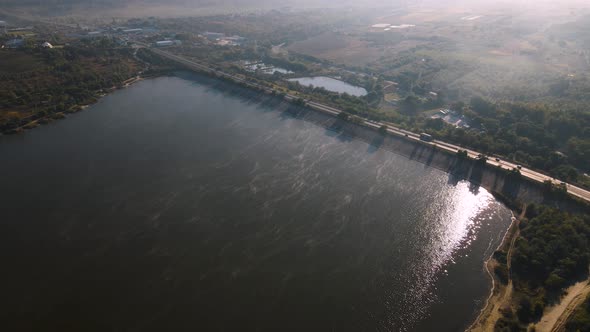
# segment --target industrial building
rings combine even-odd
[[[174,42],[170,40],[167,40],[163,41],[157,41],[155,42],[155,46],[160,47],[174,46]]]
[[[179,40],[166,40],[162,41],[159,41],[155,42],[155,46],[158,47],[166,47],[178,45],[180,45],[183,43]]]
[[[218,40],[219,39],[225,37],[225,34],[223,33],[210,32],[206,32],[202,34],[203,36],[204,37],[212,41]]]
[[[138,34],[143,32],[143,29],[139,28],[135,28],[133,29],[129,29],[123,30],[123,33],[130,34]]]

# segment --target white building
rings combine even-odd
[[[221,38],[225,37],[225,34],[223,33],[210,32],[206,32],[202,34],[204,37],[212,41],[214,41]]]
[[[138,34],[143,32],[143,29],[139,28],[135,28],[133,29],[127,29],[123,30],[124,33],[129,34]]]
[[[158,47],[164,47],[171,46],[175,45],[175,42],[170,40],[166,40],[164,41],[158,41],[154,44]]]

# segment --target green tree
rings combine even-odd
[[[405,113],[411,115],[416,113],[419,109],[420,102],[418,98],[414,96],[409,96],[404,99],[400,105],[400,109]]]

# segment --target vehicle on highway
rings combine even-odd
[[[420,138],[422,141],[431,142],[433,141],[433,137],[429,134],[425,133],[421,133],[420,136]]]

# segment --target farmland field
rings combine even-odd
[[[366,24],[352,21],[335,29],[290,43],[287,49],[291,52],[302,54],[356,68],[364,68],[400,83],[400,87],[407,90],[421,87],[422,91],[445,91],[454,98],[464,99],[476,95],[509,100],[534,100],[558,97],[551,88],[572,80],[586,80],[590,64],[590,37],[580,31],[588,31],[590,24],[589,16],[578,15],[574,12],[554,11],[543,20],[533,18],[525,11],[521,12],[509,9],[488,10],[483,16],[476,10],[450,7],[444,10],[423,8],[408,8],[385,15],[374,12]]]
[[[366,64],[377,60],[381,55],[378,49],[369,46],[367,42],[363,41],[358,38],[330,32],[317,36],[315,36],[307,40],[295,43],[289,47],[289,50],[294,52],[312,56],[317,58],[330,60],[336,62],[354,66]]]

